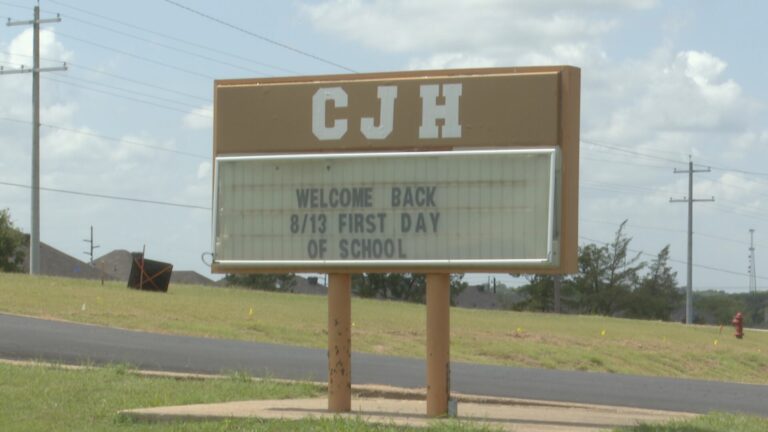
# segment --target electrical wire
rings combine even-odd
[[[672,162],[676,164],[680,164],[680,161],[660,157],[615,146],[593,142],[593,141],[581,139],[581,142],[587,144],[633,155],[647,158]],[[706,166],[714,170],[752,175],[764,177],[768,177],[768,172],[763,171],[747,170],[737,168],[712,165],[707,165],[695,164],[693,165]]]
[[[133,97],[119,94],[86,86],[65,81],[60,79],[52,78],[46,76],[42,78],[47,81],[51,81],[86,90],[111,96],[144,104],[164,109],[183,113],[188,115],[192,115],[209,119],[214,118],[210,115],[200,114],[199,112],[186,110],[156,103]],[[197,107],[193,108],[197,110]]]
[[[66,63],[70,70],[75,69],[80,69],[118,79],[135,84],[162,91],[206,102],[211,103],[211,99],[198,96],[150,83],[108,72],[86,66],[79,63],[76,64],[68,61]],[[2,53],[9,55],[31,58],[34,56],[17,53],[6,51],[0,51]],[[41,57],[41,60],[56,62],[60,63],[62,61],[48,58]]]
[[[216,48],[200,44],[181,38],[173,36],[123,21],[104,15],[96,13],[70,5],[60,1],[54,0],[48,0],[48,2],[54,3],[90,16],[91,16],[150,34],[210,52],[220,54],[235,59],[255,64],[261,66],[288,73],[299,74],[299,72],[272,64],[266,63],[221,50],[220,48]]]
[[[648,167],[652,168],[668,170],[673,167],[669,165],[659,165],[649,164],[637,162],[632,162],[617,160],[612,160],[596,158],[591,157],[587,156],[581,156],[580,159],[593,161],[600,162],[604,162],[614,164],[620,164],[634,166]]]
[[[692,235],[705,239],[709,239],[734,243],[744,245],[750,245],[750,242],[721,236],[703,233],[699,231],[694,231]],[[687,233],[687,230],[656,226],[639,225],[630,223],[627,223],[626,228],[641,229],[679,233]],[[589,223],[603,225],[617,226],[619,224],[613,221],[589,219],[580,217],[578,221]],[[768,246],[755,243],[754,246],[768,248]]]
[[[280,42],[262,35],[258,34],[222,20],[182,4],[172,0],[163,0],[167,3],[222,25],[271,44],[299,54],[341,69],[352,73],[356,73],[356,71],[340,64]]]
[[[734,168],[725,167],[717,166],[709,166],[713,169],[722,171],[739,173],[743,174],[761,176],[768,176],[768,172],[757,171],[745,170]]]
[[[686,233],[687,231],[683,230],[664,227],[651,226],[637,225],[628,223],[626,228],[632,228],[653,230],[662,231],[681,233]],[[579,218],[579,221],[584,222],[605,225],[618,225],[613,222],[609,221],[589,219],[585,218]]]
[[[681,161],[640,152],[616,146],[609,145],[595,142],[590,140],[581,139],[580,142],[594,146],[605,148],[614,151],[625,153],[650,159],[673,163],[676,164],[680,164]]]
[[[29,7],[27,6],[22,5],[13,3],[6,2],[4,1],[0,1],[0,4],[20,9],[29,10]],[[7,17],[10,18],[12,17]]]
[[[580,188],[585,189],[622,194],[632,193],[637,194],[647,192],[656,193],[656,192],[667,193],[667,190],[647,188],[639,186],[634,186],[611,183],[604,183],[586,180],[580,183]],[[719,211],[753,219],[768,221],[768,220],[762,213],[749,213],[752,211],[759,212],[759,209],[752,208],[740,209],[740,212],[734,210],[730,207],[723,206],[718,204],[713,204],[713,207]],[[741,206],[741,204],[727,200],[717,200],[723,203],[730,203],[736,206]],[[745,209],[748,213],[744,213]]]
[[[211,157],[193,153],[157,146],[147,144],[136,141],[99,134],[60,126],[43,123],[40,125],[47,128],[61,130],[81,135],[89,136],[116,142],[143,147],[155,150],[172,153],[204,160],[210,160]],[[24,120],[5,117],[0,117],[0,120],[24,124],[31,125],[31,121]]]
[[[692,266],[695,267],[709,270],[733,275],[744,276],[750,276],[746,273],[743,273],[735,271],[702,264],[693,263]],[[593,243],[597,243],[605,245],[609,245],[613,242],[607,242],[586,237],[582,236],[579,236],[580,239],[588,241]],[[655,255],[651,254],[638,250],[627,248],[627,251],[643,255],[652,257],[656,257]],[[682,260],[674,259],[670,257],[669,261],[681,264],[687,264],[687,262]],[[764,280],[768,280],[768,277],[762,277],[758,276],[758,279]]]
[[[188,69],[183,68],[167,63],[155,60],[125,51],[87,40],[82,38],[57,31],[57,35],[106,50],[118,53],[119,54],[146,62],[154,65],[161,66],[194,76],[211,80],[215,80],[215,77]]]
[[[269,73],[259,70],[253,69],[208,56],[196,53],[183,49],[138,36],[85,20],[68,15],[63,17],[76,21],[117,34],[137,40],[153,45],[172,50],[176,53],[181,53],[219,64],[221,64],[248,72],[264,75],[269,75]]]
[[[100,194],[76,191],[70,190],[41,187],[38,189],[46,191],[82,196],[99,198],[116,200],[133,202],[165,206],[185,208],[204,210],[211,211],[210,207],[168,202],[118,196],[112,195]],[[29,189],[33,188],[29,185],[10,182],[0,181],[0,185]]]
[[[73,79],[78,82],[83,82],[93,86],[97,86],[128,93],[131,95],[136,95],[169,103],[176,104],[191,110],[197,110],[201,107],[198,105],[192,105],[188,103],[151,94],[135,91],[135,90],[103,83],[91,80],[70,74],[64,75],[57,75],[56,81],[66,84],[83,87],[82,84],[74,83],[68,79]],[[212,116],[206,116],[210,118]]]

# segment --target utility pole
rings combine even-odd
[[[755,259],[754,236],[754,229],[750,229],[749,232],[750,232],[749,263],[749,292],[756,295],[757,289],[756,278]]]
[[[8,19],[6,26],[33,25],[33,69],[27,69],[23,68],[11,70],[0,69],[0,74],[26,73],[31,72],[33,76],[32,94],[33,114],[32,172],[31,194],[31,216],[29,262],[29,273],[35,275],[40,273],[40,206],[39,193],[40,189],[39,180],[39,137],[40,121],[39,72],[67,70],[66,64],[60,67],[41,68],[39,55],[40,47],[40,40],[39,36],[40,24],[61,22],[60,16],[50,19],[40,19],[39,0],[34,9],[34,19],[30,21],[12,21]]]
[[[554,287],[554,312],[560,315],[561,311],[561,295],[562,279],[562,275],[553,275]]]
[[[691,157],[689,155],[689,166],[688,170],[674,170],[674,174],[687,173],[689,178],[688,189],[688,196],[682,199],[674,199],[670,198],[670,202],[686,202],[688,205],[688,226],[687,275],[686,298],[686,324],[691,324],[693,320],[692,289],[692,252],[693,202],[714,202],[714,197],[703,199],[693,199],[693,174],[699,172],[709,172],[712,170],[708,167],[705,169],[694,169]]]
[[[84,254],[88,255],[90,258],[89,264],[93,265],[94,261],[93,262],[94,254],[93,255],[94,249],[101,247],[98,245],[94,245],[93,230],[93,226],[90,226],[90,239],[84,239],[83,241],[87,243],[89,243],[90,246],[89,251],[84,252]]]

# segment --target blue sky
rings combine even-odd
[[[768,277],[768,175],[766,148],[768,144],[765,27],[768,6],[763,1],[545,0],[303,1],[177,0],[187,6],[297,50],[361,72],[460,67],[566,64],[582,67],[582,140],[580,233],[583,242],[610,241],[618,225],[627,218],[633,249],[653,255],[669,243],[681,286],[685,283],[686,205],[668,203],[670,197],[685,197],[687,177],[671,173],[674,168],[685,169],[689,155],[713,171],[696,175],[694,197],[715,196],[717,202],[694,205],[694,261],[702,266],[694,269],[694,289],[715,288],[746,292],[749,228],[756,229],[758,286],[764,290]],[[84,0],[41,0],[43,18],[61,14],[62,23],[43,25],[42,52],[45,67],[68,61],[69,71],[42,74],[42,186],[98,194],[147,199],[202,207],[210,207],[211,101],[214,78],[223,78],[343,73],[343,69],[203,18],[163,0],[112,2]],[[210,212],[199,208],[172,207],[43,191],[41,240],[82,259],[89,227],[93,224],[100,253],[115,249],[139,250],[146,244],[149,257],[173,262],[177,269],[193,269],[209,275],[199,256],[210,249]],[[30,184],[31,76],[3,75],[0,81],[0,182]],[[8,68],[31,64],[31,32],[27,27],[0,27],[0,65]],[[0,208],[10,208],[15,223],[26,231],[29,226],[29,189],[0,185]],[[0,0],[0,19],[30,20],[35,2],[28,0]],[[468,275],[469,282],[486,282],[488,275]]]

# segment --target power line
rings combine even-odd
[[[734,172],[744,174],[751,175],[764,176],[768,176],[768,172],[757,171],[745,170],[734,168],[715,166],[711,166],[711,168],[722,171],[730,172]]]
[[[633,228],[653,230],[673,232],[681,233],[686,232],[682,230],[664,227],[650,226],[630,224],[625,225],[629,228]],[[579,218],[580,221],[590,223],[606,225],[611,225],[615,226],[616,224],[610,221],[598,220],[583,218]]]
[[[66,79],[56,78],[52,78],[46,77],[47,80],[56,82],[70,86],[125,99],[148,104],[163,108],[181,112],[206,118],[212,119],[212,115],[208,115],[195,112],[201,108],[197,106],[175,100],[135,91],[128,89],[101,83],[77,77],[75,79],[89,84],[132,94],[182,106],[187,109],[182,109],[148,101],[131,96],[115,93],[70,81]]]
[[[177,53],[181,53],[202,59],[245,71],[265,75],[270,75],[266,72],[253,69],[208,56],[196,53],[139,36],[138,36],[98,24],[89,22],[89,21],[74,17],[70,15],[66,15],[67,18],[98,28],[117,34],[137,40],[153,45],[172,50]]]
[[[253,37],[271,44],[319,61],[347,71],[352,73],[356,73],[356,71],[352,69],[321,57],[277,41],[262,35],[258,34],[222,20],[182,4],[172,0],[164,0],[165,2],[212,21]]]
[[[721,212],[730,214],[742,217],[747,218],[764,221],[768,221],[768,218],[761,214],[750,214],[742,212],[735,211],[728,207],[716,204],[714,204],[715,209]]]
[[[73,83],[59,79],[49,78],[45,77],[47,81],[51,81],[86,90],[107,95],[148,105],[164,109],[183,113],[188,115],[192,115],[209,119],[212,119],[212,116],[206,115],[193,111],[186,110],[157,103],[145,100],[98,89],[91,87]],[[196,110],[199,107],[192,107]]]
[[[79,42],[117,53],[122,55],[140,60],[152,64],[165,67],[171,69],[191,75],[207,79],[214,80],[215,77],[205,74],[200,73],[195,71],[183,68],[167,63],[155,60],[149,58],[111,47],[91,41],[67,34],[58,31],[56,34]]]
[[[26,11],[30,8],[27,6],[22,5],[13,3],[9,3],[4,1],[0,1],[0,4],[20,9],[24,9]]]
[[[583,180],[580,185],[580,189],[587,189],[620,194],[633,193],[639,194],[644,192],[659,193],[667,193],[666,190],[658,188],[657,189],[612,183],[605,183],[587,180]],[[767,221],[768,219],[757,209],[738,209],[742,212],[735,211],[731,208],[714,203],[713,206],[718,211],[744,217]],[[740,205],[740,203],[721,199],[720,202]],[[712,183],[722,184],[727,187],[732,185],[723,183],[718,181],[712,181]],[[744,213],[744,210],[750,211],[751,210],[757,211],[758,213]],[[754,192],[752,193],[763,196],[767,195]]]
[[[693,264],[694,267],[700,268],[733,275],[744,276],[748,274],[735,271],[702,264]],[[593,243],[597,243],[605,245],[609,245],[613,242],[607,242],[586,237],[582,236],[579,236],[580,239],[588,241]],[[627,248],[628,251],[655,258],[656,256],[652,254],[647,253],[643,251]],[[681,260],[675,259],[670,257],[669,261],[681,264],[686,264],[686,262]],[[768,277],[758,277],[759,279],[768,280]]]
[[[605,162],[615,164],[619,164],[635,166],[647,167],[659,169],[667,169],[672,165],[665,165],[649,164],[637,162],[632,162],[617,160],[613,160],[603,159],[586,156],[579,157],[584,160],[589,160],[599,162]]]
[[[289,73],[299,74],[299,72],[272,64],[266,63],[221,50],[221,49],[200,44],[181,38],[173,36],[129,23],[83,9],[69,5],[57,0],[48,0],[48,1],[76,11],[130,28],[177,42],[200,49],[219,54],[232,58],[244,61],[265,67]]]
[[[76,63],[67,62],[68,66],[75,69],[80,69],[118,79],[124,81],[143,86],[156,90],[160,90],[186,97],[210,103],[213,101],[209,98],[206,98],[175,90],[169,88],[123,76],[116,74],[85,66],[79,63],[75,64]],[[31,57],[31,56],[23,54],[6,51],[0,51],[1,52],[9,55],[27,57]],[[40,59],[51,61],[56,61],[58,60],[49,59],[42,57]]]
[[[582,139],[581,142],[591,145],[629,154],[646,158],[660,160],[675,163],[679,163],[679,161],[632,150],[610,145],[604,144]],[[730,167],[711,165],[709,165],[710,168],[721,171],[739,173],[743,174],[768,177],[768,172],[762,171],[748,170]]]
[[[47,191],[74,195],[108,199],[125,201],[166,206],[175,207],[197,209],[211,211],[210,207],[168,202],[134,198],[111,195],[84,192],[60,189],[41,187],[38,189]],[[0,181],[0,185],[1,185],[31,189],[31,186],[17,183]]]
[[[212,157],[203,155],[157,146],[151,145],[136,141],[120,138],[105,135],[81,130],[60,126],[42,123],[41,126],[52,129],[61,130],[81,135],[89,136],[116,142],[128,144],[147,148],[160,151],[172,153],[205,160],[210,160]],[[29,121],[5,117],[0,117],[0,120],[25,124],[32,124]]]
[[[126,77],[92,68],[87,67],[80,64],[77,64],[67,63],[76,69],[81,69],[118,79],[135,84],[140,85],[157,90],[161,90],[167,92],[210,103],[213,101],[209,98],[205,98],[171,89],[166,87]]]
[[[744,245],[749,245],[749,242],[735,239],[727,237],[704,233],[697,231],[695,231],[693,236],[698,237]],[[684,233],[688,231],[684,230],[665,227],[655,226],[640,225],[629,223],[625,226],[629,228],[671,232],[676,233]],[[589,223],[603,225],[617,226],[618,224],[613,221],[589,219],[580,217],[578,221]],[[768,247],[768,246],[762,246],[756,242],[754,246]]]
[[[667,158],[636,151],[616,146],[599,143],[593,141],[581,139],[580,141],[587,144],[594,146],[610,149],[610,150],[634,155],[650,159],[658,160],[666,162],[670,162],[675,164],[679,164],[681,162],[679,160]]]

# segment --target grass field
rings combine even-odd
[[[215,380],[181,380],[169,378],[137,376],[124,366],[72,370],[46,366],[21,366],[0,363],[0,430],[5,432],[87,431],[163,432],[170,431],[341,431],[457,431],[477,432],[494,430],[460,421],[436,421],[427,429],[404,428],[387,425],[370,425],[358,420],[326,420],[278,421],[244,420],[162,423],[158,424],[134,422],[117,414],[119,410],[142,407],[242,400],[310,397],[322,394],[320,387],[304,383],[289,384],[266,381],[253,381],[241,375],[232,375],[229,379]],[[724,414],[712,414],[698,418],[666,425],[640,426],[622,429],[616,432],[762,432],[768,429],[768,420],[753,417]]]
[[[734,339],[731,327],[701,326],[589,316],[576,316],[452,308],[451,313],[451,360],[493,364],[707,379],[768,384],[768,333],[747,331],[744,340]],[[275,293],[238,289],[175,285],[165,294],[129,290],[121,283],[107,283],[102,287],[99,282],[0,273],[0,311],[156,332],[279,343],[321,348],[326,348],[327,306],[326,297]],[[425,341],[425,310],[424,305],[353,298],[353,351],[423,358]]]
[[[320,395],[325,391],[311,384],[288,384],[265,381],[254,382],[239,375],[223,380],[178,380],[169,378],[143,377],[130,374],[125,367],[93,368],[81,370],[68,370],[43,366],[17,366],[0,363],[0,431],[8,432],[57,431],[149,431],[153,432],[174,431],[385,431],[411,431],[417,429],[367,425],[359,420],[319,420],[285,421],[240,420],[164,423],[158,424],[134,422],[117,414],[119,410],[132,408],[239,400],[270,399],[307,397]],[[484,431],[485,429],[456,421],[441,421],[426,430],[439,431]]]

